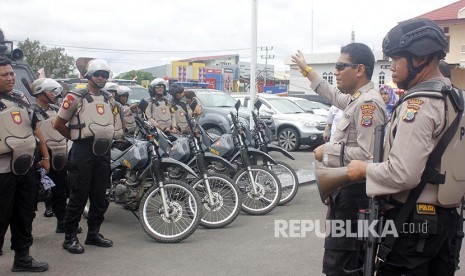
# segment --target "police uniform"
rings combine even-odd
[[[71,139],[73,143],[69,156],[69,162],[67,168],[67,179],[70,190],[70,196],[66,212],[65,229],[66,234],[76,234],[81,216],[88,199],[90,203],[88,222],[89,232],[97,232],[104,219],[104,214],[108,207],[109,203],[106,198],[106,191],[110,186],[110,145],[113,138],[115,128],[114,125],[115,117],[113,112],[114,100],[109,93],[102,91],[98,94],[93,94],[86,89],[77,92],[68,92],[57,115],[67,121]]]
[[[133,114],[131,109],[129,106],[125,105],[123,106],[122,107],[123,121],[124,121],[126,132],[129,134],[134,134],[135,131],[137,126],[136,126],[134,114]]]
[[[352,95],[344,94],[319,76],[312,83],[311,88],[324,98],[340,109],[344,110],[344,114],[337,124],[333,139],[324,145],[323,158],[323,164],[328,167],[336,167],[345,166],[352,160],[367,160],[371,158],[374,146],[374,130],[376,125],[384,124],[387,119],[385,105],[380,94],[374,87],[373,82],[369,82]],[[352,270],[361,267],[357,256],[362,246],[357,238],[341,237],[336,238],[329,236],[325,240],[325,250],[323,262],[323,273],[330,275],[344,274],[343,269]],[[367,207],[368,201],[365,190],[365,182],[344,187],[333,193],[330,197],[330,206],[328,212],[327,219],[352,220],[352,229],[356,229],[357,214],[359,209]]]
[[[382,206],[385,214],[385,219],[396,219],[411,190],[419,184],[429,156],[442,136],[447,126],[445,104],[442,98],[420,97],[408,98],[399,105],[392,114],[388,135],[385,140],[384,158],[386,162],[367,165],[367,192],[368,196],[389,195],[384,197],[385,202]],[[415,223],[420,216],[429,224],[427,232],[403,233],[396,240],[387,260],[387,265],[381,268],[382,275],[397,275],[408,272],[417,275],[453,275],[454,267],[453,260],[453,238],[457,230],[458,217],[456,209],[459,204],[441,204],[438,195],[439,186],[429,182],[421,193],[416,206],[406,223]],[[431,80],[438,80],[450,86],[450,80],[440,77]],[[408,97],[410,93],[405,93],[404,98]],[[432,91],[424,91],[428,94]]]
[[[176,127],[176,120],[173,107],[171,109],[171,105],[166,99],[158,100],[156,98],[152,98],[149,105],[145,111],[145,114],[148,120],[149,124],[162,130],[169,130]]]
[[[29,249],[33,242],[32,232],[32,223],[35,216],[36,193],[37,189],[34,170],[30,169],[33,161],[34,151],[36,147],[36,142],[31,125],[32,116],[26,106],[17,102],[28,102],[22,93],[14,91],[6,95],[6,97],[12,97],[15,101],[0,96],[0,197],[0,227],[2,239],[9,225],[11,233],[11,248],[17,252],[29,252]]]
[[[51,188],[52,195],[51,200],[52,209],[57,219],[57,232],[64,232],[64,222],[66,211],[67,190],[65,164],[68,158],[68,140],[64,137],[54,128],[52,124],[58,113],[59,107],[51,104],[47,108],[42,110],[46,113],[46,118],[38,124],[44,137],[49,153],[51,166],[48,175],[56,185]]]
[[[193,114],[192,110],[189,105],[188,105],[184,102],[177,100],[173,99],[172,102],[172,106],[174,110],[175,118],[177,124],[177,128],[182,132],[180,133],[188,133],[190,130],[186,116],[186,114],[191,118],[192,118]]]

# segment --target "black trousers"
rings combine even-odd
[[[429,275],[434,276],[438,275],[445,276],[454,275],[455,270],[454,259],[454,245],[458,222],[458,215],[455,208],[448,209],[437,207],[437,230],[436,234],[429,234],[424,242],[424,247],[422,251],[418,253],[418,244],[422,241],[419,233],[401,233],[394,243],[391,253],[388,255],[386,264],[380,268],[377,275],[385,276],[388,275],[402,275],[411,276],[416,275],[427,276]],[[400,211],[400,207],[396,207],[388,211],[384,214],[385,219],[395,219]],[[414,223],[414,219],[411,215],[406,222],[408,224]]]
[[[325,238],[325,248],[323,260],[323,268],[322,272],[327,275],[360,275],[356,273],[345,273],[344,270],[355,270],[363,265],[363,256],[361,251],[363,246],[362,242],[355,237],[334,237],[330,235]],[[368,198],[366,194],[366,183],[357,183],[340,189],[331,195],[328,213],[327,220],[339,220],[351,223],[352,232],[356,233],[358,214],[359,209],[366,209],[368,206]]]
[[[51,199],[51,203],[52,209],[59,223],[64,223],[66,212],[66,208],[68,191],[68,187],[66,181],[66,169],[64,169],[57,171],[52,168],[50,168],[48,175],[56,185],[50,189],[52,194]]]
[[[2,241],[3,241],[6,230],[10,225],[11,237],[11,249],[17,251],[27,249],[33,244],[32,229],[32,223],[35,216],[35,210],[37,186],[35,175],[31,168],[25,175],[21,176],[14,175],[13,173],[0,173],[0,233]]]
[[[111,171],[110,162],[110,150],[104,156],[97,156],[93,154],[92,147],[92,140],[80,140],[74,141],[70,153],[69,162],[67,166],[67,180],[70,190],[70,196],[66,210],[65,225],[65,229],[66,233],[75,233],[78,227],[83,211],[88,199],[90,202],[90,206],[88,220],[88,226],[90,230],[100,226],[104,220],[104,215],[110,203],[106,200],[106,190],[110,188],[110,175]]]

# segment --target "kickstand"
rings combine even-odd
[[[130,210],[135,217],[140,221],[140,218],[139,217],[134,210]]]

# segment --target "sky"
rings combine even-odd
[[[133,0],[129,1],[85,0],[74,1],[66,0],[0,0],[0,27],[4,32],[6,39],[16,43],[26,39],[37,40],[48,48],[59,47],[65,48],[66,54],[76,57],[88,57],[101,58],[108,61],[116,74],[166,64],[172,61],[186,58],[228,54],[240,54],[240,61],[251,61],[252,0]],[[386,33],[400,21],[406,20],[455,2],[457,0],[370,0],[348,1],[324,0],[257,0],[257,63],[264,63],[265,51],[260,51],[266,47],[274,49],[268,51],[268,55],[274,55],[274,59],[268,59],[268,64],[275,64],[275,70],[289,70],[285,63],[298,48],[305,53],[331,53],[338,52],[341,46],[350,43],[352,30],[355,32],[355,41],[366,44],[376,51],[381,50],[381,43]]]

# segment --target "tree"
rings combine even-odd
[[[140,82],[144,80],[152,81],[154,78],[153,74],[148,72],[136,70],[134,70],[124,73],[121,74],[116,77],[118,79],[122,79],[131,80],[133,79],[135,74],[137,75],[137,79],[138,83],[142,83]]]
[[[60,47],[56,48],[49,49],[36,40],[32,41],[28,38],[23,42],[18,42],[18,47],[23,51],[26,61],[36,73],[40,68],[44,68],[47,75],[47,77],[62,78],[71,77],[69,76],[75,75],[73,71],[75,70],[75,61],[73,57],[69,56],[65,53],[65,49]]]

